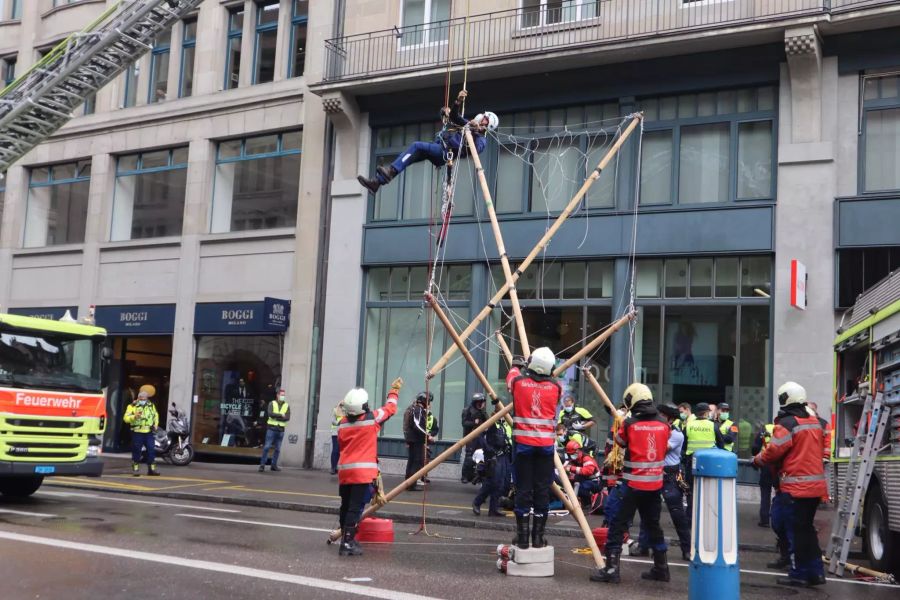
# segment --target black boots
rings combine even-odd
[[[616,583],[620,583],[620,552],[608,552],[606,556],[606,568],[594,570],[590,576],[590,580],[595,582]]]
[[[534,515],[533,519],[531,535],[531,548],[542,548],[547,546],[544,536],[545,527],[547,519],[547,515]]]
[[[159,476],[160,474],[156,467],[156,465],[152,463],[148,465],[148,473],[147,471],[148,476]]]
[[[791,563],[789,557],[781,555],[777,560],[767,563],[766,566],[767,568],[776,569],[782,570],[789,567]]]
[[[357,178],[358,182],[363,186],[368,189],[371,194],[376,194],[381,185],[379,181],[375,178],[369,179],[359,175]]]
[[[377,167],[376,171],[381,176],[381,180],[377,177],[370,179],[366,178],[361,175],[357,178],[360,184],[367,188],[372,194],[376,194],[380,186],[390,182],[398,173],[396,169],[391,165]]]
[[[670,581],[670,575],[667,560],[667,551],[653,551],[654,565],[649,569],[651,570],[642,573],[641,578],[645,580],[658,581],[666,582]]]
[[[511,543],[515,546],[521,549],[529,549],[529,523],[530,525],[529,515],[523,515],[515,514],[516,522],[516,528],[517,534]]]
[[[385,166],[379,166],[376,170],[382,177],[386,183],[384,184],[389,183],[392,179],[398,175],[398,171],[391,165]]]
[[[363,554],[363,550],[359,545],[355,538],[357,527],[353,526],[354,527],[346,527],[343,532],[341,543],[339,549],[339,556],[358,556]]]

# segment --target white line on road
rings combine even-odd
[[[333,531],[332,529],[314,528],[310,527],[276,523],[253,521],[254,520],[234,519],[208,516],[204,515],[195,515],[183,513],[178,513],[174,516],[198,519],[236,523],[256,525],[261,526],[285,528],[291,529],[329,533]]]
[[[171,507],[225,513],[240,513],[240,510],[208,507],[166,502],[114,497],[88,493],[58,492],[44,491],[37,494],[42,495],[65,497],[74,497],[95,499],[151,505],[158,506],[167,506]]]
[[[105,546],[0,531],[0,539],[4,539],[53,547],[118,557],[182,567],[293,584],[306,587],[387,600],[438,600],[431,597],[391,590],[364,586],[350,583],[289,574],[229,564],[198,560]]]
[[[53,514],[42,513],[22,511],[7,509],[0,509],[0,513],[20,515],[22,516],[43,517],[47,518],[50,517],[57,517],[57,515]]]

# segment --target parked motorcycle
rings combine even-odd
[[[165,431],[158,429],[155,434],[155,446],[156,456],[164,459],[168,462],[177,466],[186,466],[192,461],[194,453],[189,436],[189,424],[186,414],[177,408],[174,401],[169,412],[171,416]]]

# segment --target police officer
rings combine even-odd
[[[647,580],[670,581],[667,559],[667,547],[660,523],[661,500],[659,491],[663,488],[664,459],[670,435],[670,426],[666,419],[661,416],[653,404],[652,393],[646,385],[634,382],[624,392],[624,402],[631,414],[622,424],[615,438],[616,444],[626,449],[624,478],[626,484],[621,505],[614,519],[608,535],[606,547],[606,567],[591,574],[591,581],[620,583],[619,564],[623,540],[627,525],[637,510],[647,530],[649,543],[654,555],[654,565],[649,571],[642,573],[642,578]]]
[[[340,504],[339,519],[342,535],[339,551],[339,556],[356,556],[364,553],[355,538],[360,515],[371,485],[378,476],[377,440],[381,425],[396,413],[400,390],[403,384],[403,379],[398,377],[392,384],[384,406],[373,411],[369,411],[368,394],[363,388],[352,388],[343,399],[343,408],[346,415],[338,425],[338,438],[340,449],[338,469]]]
[[[263,472],[270,448],[273,448],[271,470],[276,472],[281,470],[277,465],[286,424],[290,419],[290,408],[286,399],[285,390],[280,390],[277,398],[269,402],[267,408],[267,429],[258,471]]]
[[[586,409],[576,405],[576,400],[574,396],[570,394],[563,399],[563,406],[558,418],[558,423],[563,424],[569,430],[580,432],[587,430],[594,426],[595,422],[591,413]]]
[[[726,403],[720,403],[718,406],[718,420],[719,430],[723,438],[723,449],[730,452],[734,452],[735,443],[737,440],[739,432],[739,427],[730,418],[730,405]]]
[[[132,472],[135,477],[140,475],[140,462],[142,450],[146,447],[146,453],[149,476],[159,476],[155,463],[155,449],[154,434],[159,424],[159,416],[155,406],[150,399],[150,394],[142,389],[135,400],[128,406],[123,418],[124,422],[131,426],[132,436]]]
[[[461,419],[463,431],[463,436],[467,435],[480,424],[487,420],[485,395],[482,393],[474,393],[471,398],[470,405],[463,410]],[[479,438],[476,440],[466,445],[462,469],[461,478],[461,483],[469,483],[475,479],[475,464],[473,458],[473,454],[480,446]]]
[[[514,404],[514,430],[515,454],[514,463],[516,487],[515,508],[517,535],[512,543],[523,550],[529,548],[529,532],[531,546],[538,548],[546,546],[544,533],[549,507],[549,493],[554,471],[555,413],[561,394],[561,388],[552,376],[556,357],[548,347],[542,347],[535,350],[527,362],[521,357],[514,357],[511,368],[507,374],[506,383]],[[533,528],[529,520],[529,514],[533,514]]]
[[[678,405],[679,417],[675,424],[676,427],[682,431],[685,431],[688,424],[697,417],[693,414],[691,405],[687,402],[683,402]]]
[[[472,505],[473,514],[481,516],[481,505],[489,498],[489,516],[507,516],[500,508],[499,500],[505,491],[506,483],[509,479],[509,456],[511,452],[511,446],[506,433],[505,420],[500,420],[490,427],[482,434],[483,442],[482,446],[485,465],[485,471],[482,481],[482,487],[474,499]]]
[[[770,517],[772,500],[773,476],[771,468],[767,467],[759,468],[759,480],[760,496],[759,517],[758,526],[768,528],[770,524]],[[769,444],[774,430],[774,423],[769,423],[762,426],[756,436],[751,447],[752,454],[756,455],[762,452]]]
[[[815,411],[808,407],[805,388],[794,382],[786,382],[778,391],[779,401],[784,407],[773,431],[771,442],[762,452],[753,458],[753,464],[760,467],[767,465],[777,465],[780,490],[788,496],[787,510],[793,535],[791,555],[791,567],[787,577],[777,578],[776,582],[782,585],[800,587],[822,585],[826,582],[814,520],[817,508],[827,489],[823,464],[824,430]]]
[[[693,519],[693,479],[692,464],[693,455],[696,451],[715,447],[723,448],[724,440],[720,430],[710,418],[710,406],[706,403],[698,403],[695,407],[695,419],[686,420],[685,437],[684,479],[688,486],[687,499],[688,518]]]
[[[428,440],[427,423],[427,409],[433,398],[432,392],[422,392],[418,394],[413,404],[408,407],[404,414],[403,432],[407,446],[408,454],[405,477],[407,479],[417,472],[424,466],[425,458],[425,445]],[[418,480],[408,487],[408,491],[421,491]]]

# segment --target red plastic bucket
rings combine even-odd
[[[385,519],[370,517],[365,519],[359,524],[356,539],[360,542],[393,543],[394,539],[393,521],[390,519]]]
[[[604,527],[597,527],[592,530],[593,535],[596,542],[601,552],[603,552],[605,548],[606,543],[608,534],[608,528]]]

